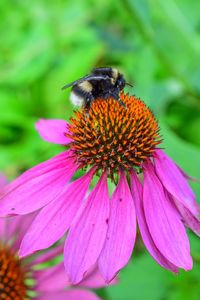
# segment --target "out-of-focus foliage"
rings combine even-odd
[[[0,6],[1,11],[0,28],[1,41],[0,49],[0,169],[12,178],[24,170],[50,157],[60,151],[60,147],[51,145],[42,141],[34,130],[34,123],[39,117],[69,119],[74,109],[68,101],[69,91],[62,92],[61,87],[66,83],[76,79],[88,73],[93,66],[109,65],[118,67],[125,75],[128,82],[134,82],[135,88],[129,88],[129,92],[141,97],[152,109],[160,122],[166,152],[194,177],[200,178],[200,30],[200,1],[174,0],[109,0],[96,0],[52,1],[38,0],[32,1],[24,0],[12,1],[2,0]],[[196,237],[190,234],[192,252],[194,259],[194,269],[190,273],[182,272],[177,277],[157,266],[143,248],[137,247],[131,263],[121,273],[121,280],[118,286],[99,291],[100,295],[109,300],[151,299],[156,300],[198,300],[200,296],[200,245]],[[200,189],[198,184],[193,184],[195,191],[200,200]]]

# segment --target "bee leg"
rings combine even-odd
[[[87,111],[88,110],[90,109],[91,105],[94,100],[93,96],[91,94],[87,94],[85,97],[85,100],[84,107]]]
[[[124,108],[127,108],[125,103],[120,99],[117,100],[121,106],[123,106]],[[116,99],[115,99],[116,100]]]
[[[111,93],[111,95],[119,104],[125,108],[126,108],[126,106],[124,102],[120,99],[118,94],[114,93]]]

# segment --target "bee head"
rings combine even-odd
[[[120,88],[118,89],[121,90],[125,87],[125,85],[126,83],[124,78],[123,75],[119,74],[116,82],[116,87]]]

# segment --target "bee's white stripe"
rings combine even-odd
[[[77,95],[72,91],[70,95],[70,100],[73,105],[78,106],[82,106],[84,102],[84,98],[80,96]]]

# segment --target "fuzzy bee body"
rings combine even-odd
[[[70,97],[73,104],[78,105],[83,105],[85,109],[89,109],[93,101],[98,98],[107,99],[111,97],[118,101],[121,105],[125,107],[125,105],[119,98],[119,94],[126,84],[125,80],[122,74],[119,73],[117,69],[108,67],[104,67],[102,68],[96,68],[92,70],[91,74],[87,75],[80,79],[68,84],[62,88],[65,89],[72,86],[71,97]]]
[[[88,81],[85,81],[81,83],[73,86],[72,89],[70,97],[71,102],[75,105],[80,106],[85,105],[86,107],[86,103],[91,101],[93,100],[91,92],[92,92],[93,88],[92,84]]]

